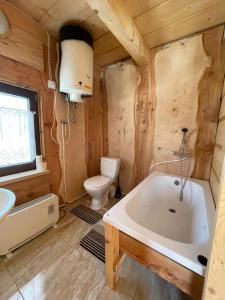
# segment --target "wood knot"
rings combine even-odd
[[[215,290],[211,287],[209,287],[208,290],[210,294],[214,295],[215,294]]]
[[[173,273],[169,271],[168,270],[167,274],[169,278],[173,278]]]

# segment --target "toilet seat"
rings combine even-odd
[[[97,176],[95,176],[87,179],[86,181],[85,179],[84,186],[85,188],[93,190],[97,190],[102,189],[108,186],[112,183],[112,179],[109,178],[101,175]]]
[[[108,197],[111,185],[115,182],[118,177],[119,172],[120,160],[121,159],[106,157],[101,157],[101,161],[100,165],[101,175],[92,177],[85,180],[84,182],[84,186],[85,190],[89,195],[91,198],[91,209],[95,210],[99,210],[107,205],[109,201],[109,197]]]

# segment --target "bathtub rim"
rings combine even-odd
[[[210,248],[214,225],[215,215],[215,208],[210,186],[208,181],[191,178],[189,180],[200,185],[203,189],[209,233],[209,240],[203,244],[189,244],[173,240],[160,235],[142,226],[131,218],[127,213],[125,207],[128,202],[139,190],[143,188],[152,177],[159,176],[167,176],[177,178],[180,176],[154,171],[148,176],[129,193],[107,212],[104,214],[103,218],[104,222],[108,223],[121,231],[145,244],[146,245],[168,257],[202,276],[205,276],[206,267],[202,265],[198,262],[197,256],[201,254],[208,257],[209,255]]]

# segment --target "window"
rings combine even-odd
[[[27,89],[0,82],[0,176],[4,176],[31,170],[36,169],[36,164],[35,157],[40,154],[40,144],[39,127],[38,108],[37,93]]]

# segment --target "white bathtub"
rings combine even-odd
[[[175,182],[179,177],[167,174],[157,172],[153,172],[134,189],[104,215],[104,221],[115,227],[121,231],[138,240],[184,266],[199,274],[204,276],[206,268],[198,260],[198,256],[202,255],[208,258],[211,238],[214,224],[215,209],[209,183],[206,181],[192,179],[187,181],[184,191],[184,196],[183,201],[179,201],[180,185],[176,185]]]

